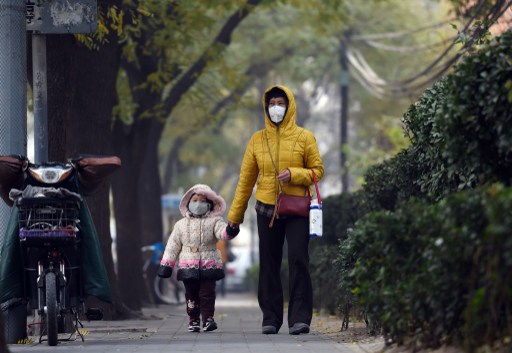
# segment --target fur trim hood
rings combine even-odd
[[[212,190],[208,185],[202,184],[197,184],[193,186],[185,193],[180,202],[179,208],[181,213],[184,217],[189,217],[192,215],[188,209],[188,205],[191,199],[194,194],[204,195],[207,199],[213,202],[213,209],[209,211],[205,216],[210,217],[222,216],[226,208],[226,204],[224,199],[219,195]]]

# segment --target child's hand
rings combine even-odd
[[[172,268],[167,266],[164,266],[160,265],[159,268],[158,272],[158,276],[163,278],[167,278],[171,277],[172,273]]]
[[[239,233],[240,229],[239,227],[232,227],[229,225],[227,225],[226,230],[226,232],[229,238],[232,239],[236,237]]]

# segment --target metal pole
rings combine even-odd
[[[341,69],[340,82],[341,107],[340,126],[340,160],[341,182],[341,192],[343,193],[348,192],[349,186],[349,175],[346,164],[347,164],[347,158],[345,150],[348,140],[348,133],[347,129],[348,125],[348,118],[349,72],[347,54],[347,37],[345,34],[340,43],[340,65]]]
[[[34,151],[35,163],[41,163],[48,161],[48,128],[47,105],[47,72],[46,49],[46,35],[33,33],[32,36],[32,51],[33,73],[33,85],[34,107]]]
[[[26,155],[27,146],[26,95],[26,31],[25,2],[17,0],[0,0],[0,128],[0,155],[19,154]],[[0,247],[2,246],[10,212],[10,208],[5,203],[0,201]]]

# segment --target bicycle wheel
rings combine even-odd
[[[185,303],[184,289],[181,283],[171,278],[163,278],[156,276],[153,282],[153,289],[157,302],[170,305],[179,305]]]
[[[48,346],[56,346],[58,342],[58,330],[57,307],[57,296],[56,277],[54,272],[48,272],[45,277],[46,293],[46,327],[48,342]]]

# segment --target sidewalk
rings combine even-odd
[[[130,352],[146,352],[150,353],[163,352],[182,353],[186,352],[219,353],[241,353],[246,352],[257,353],[280,352],[310,352],[321,353],[326,352],[359,353],[364,352],[355,345],[336,343],[327,336],[315,330],[314,325],[310,334],[297,336],[289,335],[286,321],[277,335],[261,335],[261,314],[256,299],[248,294],[227,293],[226,297],[218,297],[215,317],[220,329],[212,332],[191,333],[187,331],[188,322],[184,307],[161,306],[142,310],[149,319],[141,320],[84,322],[85,340],[65,341],[61,342],[55,347],[49,347],[46,342],[38,343],[38,337],[31,337],[32,343],[8,346],[11,352],[52,352],[57,351],[99,353]]]

